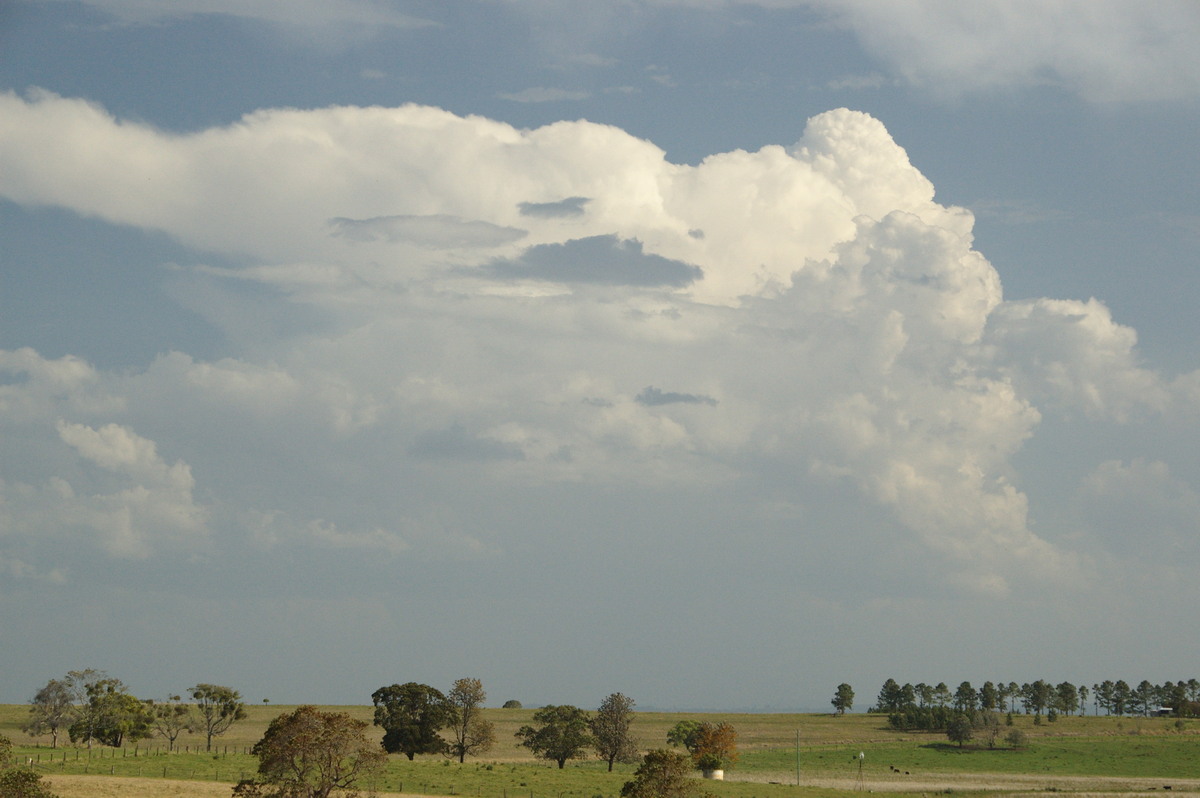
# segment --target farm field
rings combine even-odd
[[[642,748],[665,747],[666,730],[682,719],[731,722],[738,731],[741,759],[723,782],[707,781],[704,787],[717,798],[818,798],[854,792],[885,792],[896,797],[937,793],[1008,795],[1061,792],[1077,795],[1200,793],[1200,720],[1123,717],[1062,717],[1036,726],[1030,716],[1014,715],[1014,725],[1028,736],[1027,746],[1015,750],[1000,742],[991,750],[977,741],[960,748],[941,734],[894,732],[882,715],[638,713],[633,728]],[[47,739],[31,740],[19,730],[28,710],[25,705],[0,705],[0,732],[15,743],[14,753],[42,771],[60,798],[135,798],[228,796],[231,784],[254,773],[258,761],[247,752],[275,716],[293,707],[248,706],[249,717],[215,740],[213,753],[204,753],[204,738],[186,734],[177,744],[184,750],[168,754],[159,740],[150,739],[122,749],[61,747],[51,750]],[[392,757],[386,774],[374,786],[380,795],[474,796],[478,798],[616,798],[635,768],[618,765],[612,774],[596,759],[570,761],[562,771],[517,746],[514,731],[531,720],[534,709],[489,709],[485,714],[496,726],[498,744],[491,752],[462,764],[439,757]],[[371,721],[371,706],[325,707]],[[799,736],[799,775],[797,771],[797,732]]]

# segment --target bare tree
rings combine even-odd
[[[193,731],[196,722],[191,706],[183,703],[180,695],[172,695],[166,702],[158,703],[150,702],[150,708],[153,714],[152,725],[154,732],[168,741],[168,750],[173,752],[175,742],[182,733]]]

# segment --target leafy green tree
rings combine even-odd
[[[1093,685],[1095,700],[1099,707],[1104,709],[1107,715],[1112,715],[1115,709],[1114,704],[1114,698],[1115,684],[1110,680],[1106,680],[1098,684]]]
[[[194,702],[197,715],[197,728],[203,730],[206,736],[206,751],[211,751],[213,737],[224,734],[234,723],[246,717],[245,707],[239,692],[228,687],[205,683],[201,683],[189,688],[188,692]]]
[[[1065,714],[1070,715],[1078,710],[1080,701],[1078,689],[1072,683],[1064,681],[1056,686],[1054,690],[1053,703],[1054,708]]]
[[[414,682],[380,688],[371,695],[375,706],[374,723],[384,729],[382,744],[384,750],[390,753],[404,753],[410,761],[418,754],[440,753],[447,750],[447,742],[437,733],[455,720],[454,710],[445,695],[431,686]]]
[[[975,690],[969,681],[963,681],[956,690],[954,697],[954,706],[959,712],[970,713],[975,709],[977,700],[977,695]]]
[[[1149,715],[1150,711],[1155,703],[1155,686],[1147,680],[1142,680],[1132,692],[1132,706],[1135,711],[1139,711],[1144,715]]]
[[[336,790],[356,796],[359,783],[381,774],[386,764],[386,754],[365,734],[368,724],[345,713],[323,712],[312,706],[303,706],[273,719],[263,737],[252,747],[252,753],[259,758],[258,780],[241,784],[234,791],[234,796],[261,796],[265,798],[327,798]]]
[[[957,742],[961,748],[966,741],[972,740],[974,734],[974,729],[970,718],[966,715],[961,713],[956,713],[951,719],[946,728],[946,735],[953,742]]]
[[[702,793],[696,780],[690,777],[692,762],[687,755],[663,749],[648,751],[634,775],[634,779],[624,784],[621,789],[621,798],[701,798]]]
[[[1021,687],[1014,681],[1010,681],[1006,687],[1009,703],[1009,712],[1015,711],[1017,701],[1021,696]]]
[[[1185,682],[1181,682],[1174,684],[1160,702],[1164,706],[1171,707],[1173,714],[1177,717],[1186,717],[1190,715],[1190,710],[1187,687]]]
[[[1010,711],[1009,702],[1010,696],[1008,683],[1000,682],[996,685],[997,699],[997,704],[995,709],[1002,711]]]
[[[523,709],[522,701],[511,699],[504,702],[502,706],[503,709]]]
[[[1112,702],[1113,708],[1113,712],[1119,716],[1123,716],[1130,707],[1132,699],[1132,692],[1128,684],[1123,680],[1119,680],[1113,684]]]
[[[535,712],[533,719],[539,726],[524,725],[514,735],[521,740],[520,745],[530,749],[538,757],[556,762],[561,770],[567,760],[581,757],[586,749],[595,744],[589,728],[590,718],[587,712],[571,705],[549,705]]]
[[[72,707],[69,716],[68,733],[72,742],[82,741],[90,748],[93,737],[92,728],[95,721],[95,715],[90,706],[89,686],[107,678],[103,670],[87,669],[70,671],[62,681],[70,692]]]
[[[933,705],[939,707],[947,707],[951,705],[952,701],[952,695],[947,685],[943,682],[939,682],[934,688],[933,699]]]
[[[667,740],[670,745],[683,747],[691,754],[695,752],[695,747],[702,722],[694,720],[684,720],[676,723],[667,733]]]
[[[932,703],[934,694],[934,687],[922,682],[917,684],[914,689],[915,696],[920,706],[923,707]]]
[[[455,681],[447,697],[451,713],[450,725],[452,740],[448,747],[449,753],[463,763],[467,755],[472,755],[486,751],[491,748],[495,741],[494,725],[482,717],[481,711],[487,696],[480,680],[472,678],[462,678]]]
[[[1085,685],[1080,685],[1077,690],[1080,710],[1080,715],[1086,715],[1087,709],[1087,703],[1089,696],[1089,688]]]
[[[72,742],[83,742],[89,745],[93,739],[104,745],[119,747],[126,741],[132,742],[150,736],[152,716],[146,704],[130,694],[122,680],[107,677],[85,684],[88,702],[77,714],[76,719],[67,730]]]
[[[846,711],[852,708],[854,697],[854,692],[850,684],[846,683],[840,683],[836,689],[835,695],[831,701],[837,715],[844,715]]]
[[[1043,680],[1039,680],[1023,687],[1023,697],[1026,703],[1027,711],[1039,716],[1046,709],[1053,705],[1055,693],[1053,686]]]
[[[992,681],[986,681],[979,690],[978,701],[980,708],[986,711],[994,711],[1002,702],[999,692]]]
[[[148,703],[152,718],[151,724],[153,731],[168,742],[168,750],[173,752],[175,742],[181,734],[193,731],[196,721],[190,705],[182,703],[182,698],[178,695],[172,695],[166,702],[156,703],[152,701]]]
[[[39,689],[30,703],[30,716],[22,730],[31,736],[37,737],[47,734],[51,736],[51,748],[56,748],[60,733],[70,727],[75,715],[75,695],[68,680],[51,679],[46,685]]]
[[[631,734],[630,729],[634,716],[633,708],[635,704],[634,700],[618,692],[611,694],[604,699],[590,722],[590,729],[595,740],[594,744],[599,758],[607,761],[609,773],[613,770],[614,763],[618,761],[625,763],[634,762],[638,759],[637,745]]]
[[[876,708],[877,712],[893,712],[902,709],[904,704],[902,688],[894,679],[888,678],[881,688],[877,697]]]

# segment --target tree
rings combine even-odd
[[[589,727],[590,718],[587,712],[571,705],[549,705],[534,713],[533,721],[541,725],[536,727],[528,725],[522,726],[514,735],[521,740],[520,745],[530,749],[538,757],[553,761],[562,769],[566,760],[582,756],[582,752],[594,744]]]
[[[963,681],[957,689],[954,695],[954,706],[959,712],[970,713],[975,709],[978,698],[975,690],[969,681]]]
[[[437,733],[453,721],[454,711],[445,695],[429,685],[411,682],[401,685],[396,684],[376,690],[371,696],[375,707],[374,724],[385,729],[381,747],[389,753],[404,753],[410,761],[417,754],[441,753],[447,749],[447,743]]]
[[[712,769],[732,767],[740,757],[737,750],[737,733],[733,726],[726,722],[715,724],[704,722],[700,726],[692,753],[697,766],[701,766],[701,759],[717,763],[717,767],[705,767],[702,769]]]
[[[1065,714],[1070,715],[1079,709],[1080,701],[1079,690],[1072,683],[1064,681],[1056,686],[1054,690],[1053,705],[1057,710]]]
[[[104,745],[119,747],[126,741],[135,741],[149,736],[153,717],[146,704],[129,693],[122,680],[106,677],[89,682],[85,686],[88,702],[77,712],[76,719],[67,730],[72,742],[81,741],[89,745],[93,739]]]
[[[519,700],[511,699],[504,702],[502,706],[503,709],[522,709],[523,707],[522,703]]]
[[[56,748],[59,734],[70,726],[75,715],[74,694],[67,680],[51,679],[46,685],[39,689],[30,703],[30,717],[22,730],[31,736],[38,737],[48,733],[51,737],[52,748]]]
[[[1118,680],[1113,686],[1112,702],[1113,712],[1119,716],[1123,716],[1130,706],[1132,697],[1132,691],[1128,684],[1123,680]]]
[[[212,737],[224,734],[237,721],[247,717],[239,692],[228,687],[205,683],[201,683],[191,687],[188,691],[195,704],[198,717],[197,727],[203,730],[206,736],[206,751],[211,751]]]
[[[301,706],[274,719],[263,736],[252,748],[252,753],[259,758],[258,780],[239,785],[234,794],[247,796],[256,795],[266,798],[327,798],[336,789],[356,797],[359,782],[381,774],[386,763],[386,754],[366,736],[367,723],[343,713],[323,712],[312,706]]]
[[[884,713],[897,711],[903,708],[903,696],[902,689],[898,683],[892,678],[888,678],[881,688],[877,698],[876,706],[876,710]]]
[[[1009,699],[1009,712],[1015,711],[1015,706],[1016,702],[1020,697],[1020,686],[1014,681],[1010,681],[1006,688]]]
[[[996,711],[986,710],[978,713],[973,725],[982,732],[982,736],[987,742],[989,749],[994,749],[996,741],[999,735],[1001,725],[999,715]]]
[[[638,755],[637,746],[630,732],[635,701],[619,692],[611,694],[605,698],[590,722],[590,726],[598,756],[607,762],[609,773],[613,770],[614,762],[619,761],[625,763],[637,761]]]
[[[844,715],[846,711],[852,708],[854,697],[854,692],[851,686],[847,683],[842,683],[837,686],[834,698],[830,701],[838,715]]]
[[[973,738],[974,732],[973,725],[970,718],[966,714],[958,713],[949,721],[946,730],[947,737],[953,742],[959,743],[960,749],[965,742]]]
[[[464,762],[466,756],[486,751],[495,743],[494,725],[482,717],[481,712],[486,694],[479,679],[462,678],[455,681],[447,697],[451,713],[450,725],[452,736],[449,751],[460,763]]]
[[[1114,710],[1114,705],[1113,700],[1115,685],[1111,680],[1106,680],[1098,684],[1093,684],[1094,699],[1100,708],[1104,709],[1107,715],[1111,715]]]
[[[667,740],[670,745],[684,747],[690,754],[694,754],[700,728],[701,722],[693,720],[684,720],[676,723],[667,733]]]
[[[1147,680],[1142,680],[1135,689],[1131,692],[1132,705],[1133,709],[1140,712],[1144,715],[1148,715],[1153,707],[1155,702],[1155,687]]]
[[[1054,687],[1046,681],[1040,679],[1023,687],[1023,698],[1026,703],[1027,713],[1032,710],[1033,714],[1040,716],[1042,711],[1053,706],[1055,691]]]
[[[987,711],[995,710],[1001,703],[1000,694],[993,682],[989,681],[985,681],[984,685],[980,688],[978,697],[980,708]]]
[[[174,695],[169,697],[168,701],[160,703],[149,702],[152,718],[151,725],[155,733],[167,740],[169,751],[173,751],[175,742],[182,733],[193,731],[195,719],[190,705],[181,703],[181,696]]]
[[[700,791],[697,782],[690,777],[691,761],[687,755],[662,749],[648,751],[634,775],[634,779],[624,784],[621,790],[621,798],[699,798]]]
[[[95,715],[90,706],[89,686],[107,677],[103,670],[89,669],[69,671],[63,681],[70,692],[73,708],[70,715],[70,724],[68,731],[71,741],[81,740],[90,748],[93,737],[92,729],[95,719]]]

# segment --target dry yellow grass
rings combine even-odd
[[[229,798],[232,787],[227,783],[102,776],[80,776],[61,775],[48,777],[45,781],[59,798]],[[376,793],[381,798],[397,798],[395,793]],[[408,793],[404,798],[420,798]]]

